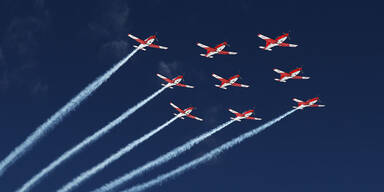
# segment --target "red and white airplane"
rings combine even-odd
[[[134,45],[133,47],[135,47],[137,49],[141,50],[146,51],[145,47],[149,47],[163,49],[168,49],[168,47],[161,46],[153,44],[153,42],[157,39],[156,36],[157,35],[153,35],[144,40],[141,39],[130,34],[128,34],[129,37],[135,40],[141,44],[138,46]]]
[[[174,113],[174,115],[178,117],[179,118],[184,119],[184,116],[195,119],[201,121],[202,121],[204,120],[195,116],[191,115],[190,114],[194,108],[195,107],[190,107],[183,110],[179,108],[171,102],[170,105],[176,109],[179,113],[179,114]]]
[[[209,58],[213,58],[213,55],[217,54],[226,55],[236,55],[237,53],[238,52],[223,51],[223,49],[227,46],[229,46],[227,42],[224,42],[220,44],[213,48],[210,47],[200,43],[197,43],[198,46],[202,48],[206,49],[206,54],[200,54],[201,56]]]
[[[225,87],[229,86],[232,86],[248,88],[249,86],[250,85],[246,85],[237,83],[234,83],[239,79],[240,75],[236,75],[229,78],[228,80],[221,77],[215,74],[212,74],[213,77],[221,81],[221,85],[214,85],[217,87],[223,89],[228,89]]]
[[[261,34],[257,34],[259,35],[257,36],[266,41],[266,43],[265,47],[261,46],[259,46],[259,48],[270,51],[272,51],[271,47],[272,48],[276,46],[287,47],[295,47],[299,46],[294,44],[282,43],[288,38],[289,34],[287,33],[284,34],[280,36],[275,39],[272,39]]]
[[[180,75],[172,79],[169,79],[159,74],[157,74],[158,77],[166,81],[167,82],[169,83],[165,84],[161,84],[162,86],[173,89],[173,86],[176,86],[190,88],[194,88],[193,86],[189,85],[187,85],[180,83],[183,79],[183,77],[184,76]]]
[[[325,107],[325,105],[319,105],[314,103],[317,103],[319,101],[319,97],[315,97],[315,98],[310,99],[306,101],[302,101],[298,99],[294,98],[293,97],[293,101],[297,102],[298,104],[298,106],[293,106],[293,108],[297,109],[301,109],[301,110],[305,108],[306,107]]]
[[[291,79],[308,79],[311,77],[299,76],[298,75],[302,70],[302,68],[297,68],[297,69],[290,71],[292,72],[287,73],[278,69],[273,69],[275,72],[280,74],[280,79],[274,79],[279,82],[284,82],[285,84],[286,80]]]
[[[231,117],[232,120],[239,121],[239,123],[242,119],[257,120],[261,120],[261,118],[251,117],[250,117],[254,112],[254,110],[249,110],[242,113],[237,112],[232,109],[230,109],[228,110],[236,115],[236,117],[235,118]]]

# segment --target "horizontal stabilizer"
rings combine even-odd
[[[264,50],[271,51],[273,50],[271,49],[267,49],[264,47],[263,46],[259,46],[259,48]]]
[[[168,88],[173,89],[173,87],[168,84],[160,84],[163,86]]]
[[[133,45],[134,48],[139,49],[145,51],[146,51],[146,49],[135,45]]]
[[[220,85],[215,84],[215,86],[219,88],[227,90],[226,89],[228,88],[224,87],[223,87]]]
[[[273,79],[276,81],[285,83],[287,81],[283,81],[279,79]]]
[[[237,118],[230,117],[231,120],[233,120],[241,122],[241,120]]]

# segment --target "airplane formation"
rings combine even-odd
[[[295,44],[285,43],[289,36],[288,32],[274,39],[258,33],[258,37],[262,39],[266,42],[265,46],[259,46],[260,49],[268,51],[272,51],[272,47],[295,47],[299,46]],[[225,48],[230,45],[226,42],[222,42],[214,47],[210,47],[198,42],[196,45],[206,50],[206,54],[201,54],[199,55],[208,58],[213,58],[213,55],[219,54],[220,55],[237,55],[237,52],[229,51],[224,51]],[[273,79],[278,82],[285,83],[290,79],[310,79],[310,77],[302,76],[298,76],[302,72],[302,68],[298,68],[293,70],[289,72],[285,72],[279,69],[273,69],[276,73],[280,74],[280,78]],[[222,83],[220,85],[216,84],[213,86],[226,90],[230,86],[247,88],[250,86],[244,84],[236,83],[240,76],[241,75],[235,75],[227,79],[223,78],[216,74],[211,75]],[[129,37],[140,43],[138,46],[134,45],[135,48],[145,51],[147,47],[162,49],[168,49],[168,47],[160,46],[152,43],[157,39],[155,35],[153,35],[143,40],[132,35],[128,34]],[[160,84],[165,87],[173,89],[173,86],[176,86],[190,88],[194,88],[194,86],[184,84],[180,83],[183,79],[182,75],[176,77],[172,79],[167,78],[160,74],[157,74],[157,76],[167,82],[167,84]],[[316,104],[319,100],[319,96],[305,101],[300,100],[293,97],[293,101],[297,102],[297,106],[293,106],[293,108],[298,109],[303,109],[307,107],[324,107],[325,105]],[[190,107],[183,110],[181,109],[171,102],[170,105],[176,109],[179,113],[178,114],[174,113],[174,115],[183,120],[185,116],[196,120],[203,121],[203,119],[199,118],[190,114],[195,107]],[[229,109],[230,112],[235,114],[237,116],[229,118],[235,121],[241,121],[242,119],[257,120],[261,120],[261,118],[251,117],[255,110],[249,110],[242,113],[237,112],[232,109]]]
[[[153,44],[157,41],[157,36],[153,35],[143,40],[131,34],[127,35],[140,44],[132,46],[136,48],[122,60],[115,65],[103,75],[90,84],[67,104],[44,123],[20,145],[13,150],[3,161],[0,161],[0,177],[4,173],[5,169],[13,163],[25,153],[29,148],[46,134],[47,130],[52,128],[56,124],[85,99],[104,82],[139,50],[146,51],[147,48],[153,48],[167,50],[169,47]],[[161,80],[166,82],[161,84],[163,87],[125,112],[112,122],[84,140],[73,148],[63,154],[32,178],[20,188],[19,192],[27,191],[55,168],[89,145],[133,113],[167,88],[173,89],[175,87],[194,88],[194,86],[182,83],[183,79],[182,74],[171,79],[160,74],[156,74]],[[177,119],[185,119],[185,117],[200,121],[204,120],[191,114],[196,107],[190,107],[182,109],[170,101],[170,105],[179,113],[174,113],[175,117],[145,135],[131,144],[111,156],[100,164],[85,172],[63,187],[61,191],[67,191],[72,187],[79,185],[82,181],[87,179],[97,172],[96,170],[101,170],[124,153],[132,149],[132,146],[136,146],[150,137]],[[271,51],[273,47],[298,47],[294,44],[285,43],[290,34],[286,33],[274,39],[260,34],[257,35],[266,42],[265,46],[259,46],[262,50]],[[201,43],[197,43],[198,46],[206,50],[206,54],[199,54],[201,56],[212,59],[214,55],[237,55],[237,52],[223,50],[230,45],[226,42],[222,42],[214,47],[210,47]],[[247,88],[251,86],[242,84],[237,82],[241,76],[237,74],[232,76],[227,79],[213,73],[212,77],[220,81],[220,83],[213,86],[226,90],[230,87],[236,87]],[[325,107],[325,105],[318,104],[319,96],[305,101],[295,98],[292,100],[298,104],[292,107],[295,109],[288,112],[270,122],[276,122],[298,109],[302,110],[308,107]],[[241,113],[231,109],[227,109],[236,116],[230,118],[231,120],[213,130],[217,131],[235,121],[241,122],[243,120],[262,120],[261,118],[252,116],[255,112],[254,108]],[[290,79],[301,79],[306,80],[311,78],[304,76],[298,76],[302,72],[302,68],[296,68],[289,72],[285,72],[276,68],[272,70],[279,74],[280,78],[273,79],[280,83],[286,83]],[[206,133],[192,140],[199,139],[209,136]],[[215,132],[207,132],[212,134]]]

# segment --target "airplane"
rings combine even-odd
[[[200,43],[197,43],[198,46],[207,50],[206,54],[201,54],[199,55],[205,57],[209,58],[213,58],[213,55],[217,54],[226,55],[236,55],[237,53],[238,52],[223,51],[223,49],[227,46],[229,46],[227,42],[224,42],[220,44],[213,48],[210,47]]]
[[[287,47],[296,47],[299,45],[284,43],[284,41],[288,38],[289,34],[287,33],[284,34],[280,36],[275,39],[270,38],[265,36],[261,34],[258,34],[258,37],[266,41],[266,43],[265,47],[261,46],[259,46],[260,49],[269,50],[267,51],[272,51],[271,47],[272,48],[276,46]]]
[[[221,77],[215,74],[212,74],[213,77],[221,81],[221,85],[214,85],[217,87],[223,89],[228,89],[225,87],[230,86],[232,86],[248,88],[249,86],[250,85],[238,84],[240,83],[235,83],[239,78],[241,76],[237,75],[233,76],[228,79],[228,80]]]
[[[273,69],[275,72],[280,74],[280,79],[274,79],[279,82],[284,82],[285,84],[286,80],[291,79],[308,79],[311,77],[298,76],[298,75],[302,70],[302,68],[297,68],[297,69],[290,71],[292,72],[287,73],[278,69]]]
[[[293,106],[293,108],[297,109],[301,109],[301,110],[305,108],[306,107],[325,107],[325,105],[319,105],[314,103],[317,103],[319,101],[319,97],[315,97],[315,98],[310,99],[306,101],[302,101],[298,99],[294,98],[293,97],[293,101],[297,102],[298,104],[298,106]]]
[[[179,113],[177,114],[175,113],[173,114],[179,118],[184,119],[184,116],[195,119],[201,121],[202,121],[204,120],[195,116],[191,115],[190,114],[194,108],[195,107],[190,107],[183,110],[179,108],[174,104],[171,101],[170,105],[176,109]]]
[[[168,47],[161,46],[153,44],[153,42],[157,39],[156,35],[153,35],[144,40],[141,39],[132,35],[133,34],[128,34],[129,37],[135,40],[141,44],[139,46],[135,45],[132,47],[136,47],[134,48],[141,50],[146,51],[145,47],[149,47],[163,49],[168,49]]]
[[[161,84],[162,86],[173,89],[173,86],[177,86],[189,88],[194,88],[193,86],[189,85],[187,85],[180,83],[182,81],[183,77],[184,76],[180,75],[172,79],[172,80],[165,77],[160,74],[157,74],[158,77],[166,81],[167,82],[169,83],[165,84]]]
[[[257,120],[261,120],[261,118],[251,117],[250,117],[254,112],[254,110],[249,110],[242,113],[237,112],[232,109],[229,109],[230,112],[235,114],[236,116],[235,118],[231,117],[230,119],[234,120],[235,121],[239,121],[239,122],[243,119]]]

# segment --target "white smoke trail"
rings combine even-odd
[[[227,126],[234,122],[234,120],[231,120],[201,135],[190,140],[186,143],[174,149],[152,161],[151,161],[140,167],[135,169],[121,177],[112,181],[93,191],[94,192],[103,192],[110,191],[116,187],[135,177],[140,175],[149,170],[169,161],[174,158],[189,150],[194,146],[215,133],[221,130]]]
[[[98,172],[105,168],[110,164],[117,160],[125,154],[127,153],[137,146],[141,143],[148,139],[155,134],[161,130],[169,125],[179,117],[176,116],[166,122],[162,125],[157,128],[146,134],[140,138],[130,143],[123,148],[122,148],[116,153],[115,153],[106,159],[102,162],[88,170],[82,173],[77,177],[70,182],[65,185],[56,192],[66,192],[71,191],[81,184],[83,182],[89,179]]]
[[[116,64],[110,69],[105,73],[90,84],[73,98],[65,105],[36,129],[33,133],[29,135],[25,141],[14,149],[7,157],[0,162],[0,178],[6,170],[22,156],[27,152],[41,139],[51,130],[59,123],[72,111],[77,107],[89,96],[99,87],[105,82],[125,63],[139,50],[136,49],[133,51],[123,59]]]
[[[16,191],[21,192],[28,191],[44,177],[58,166],[79,152],[85,147],[91,144],[101,137],[107,133],[113,128],[119,124],[125,119],[127,118],[137,110],[143,106],[162,92],[167,88],[163,87],[148,97],[126,111],[117,118],[109,123],[104,127],[96,132],[92,135],[88,137],[71,149],[67,151],[58,158],[52,162],[46,167],[39,172],[39,173],[34,176],[19,189]]]
[[[169,179],[176,176],[181,174],[190,169],[195,167],[200,164],[206,162],[210,160],[229,149],[239,144],[243,141],[257,134],[276,123],[292,113],[298,109],[294,109],[264,124],[259,127],[241,135],[229,141],[200,157],[169,172],[161,175],[145,183],[137,185],[122,192],[136,192],[143,191],[155,185],[160,184]]]

